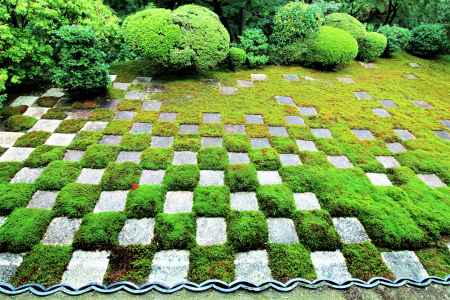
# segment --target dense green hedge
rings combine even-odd
[[[358,59],[363,61],[370,62],[381,56],[384,52],[386,48],[387,44],[387,38],[382,34],[375,32],[368,32],[362,37],[358,40],[359,51],[358,54]]]
[[[342,13],[332,13],[325,17],[324,25],[325,25],[341,29],[348,32],[356,39],[358,39],[364,36],[366,32],[365,26],[358,20],[352,16],[348,14]]]

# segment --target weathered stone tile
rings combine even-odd
[[[271,271],[269,267],[269,261],[267,252],[264,250],[259,250],[253,251],[238,253],[237,252],[234,263],[235,267],[235,280],[240,281],[245,281],[250,282],[254,284],[261,284],[266,282],[272,280]]]
[[[296,74],[284,74],[283,77],[285,80],[292,81],[298,81],[300,80],[298,75]]]
[[[444,130],[439,130],[441,131],[434,131],[435,135],[440,138],[442,139],[449,140],[450,140],[450,136],[449,132],[448,132]]]
[[[372,98],[372,96],[368,93],[364,91],[356,91],[358,92],[354,92],[355,97],[359,100],[371,100]]]
[[[57,146],[64,146],[62,147],[68,146],[71,144],[76,135],[77,134],[69,134],[57,133],[53,133],[47,140],[45,143],[46,145]]]
[[[34,149],[35,148],[10,147],[0,157],[0,162],[20,162],[25,161]]]
[[[367,140],[374,140],[375,138],[372,133],[371,131],[364,129],[352,129],[353,134],[360,140],[362,141]]]
[[[376,64],[375,63],[371,63],[359,62],[361,66],[365,68],[366,69],[373,69],[377,68]]]
[[[130,85],[130,83],[124,83],[118,82],[114,82],[113,84],[113,88],[115,89],[124,90],[122,91],[127,91]]]
[[[111,82],[113,82],[117,79],[117,75],[111,75],[110,73],[109,78]]]
[[[118,105],[119,105],[120,101],[116,99],[110,99],[112,100],[107,100],[101,103],[100,107],[103,108],[112,110],[116,110]]]
[[[264,124],[263,116],[261,115],[249,114],[251,115],[245,115],[245,119],[247,124],[255,124],[260,125]]]
[[[409,66],[413,68],[420,68],[420,65],[419,64],[414,62],[412,62],[408,63]]]
[[[269,140],[266,138],[253,138],[251,139],[250,139],[252,147],[252,148],[257,149],[270,148],[271,146]]]
[[[409,73],[405,74],[404,73],[404,78],[408,80],[417,80],[418,78],[415,74]]]
[[[67,268],[63,275],[61,283],[69,285],[75,288],[80,288],[91,283],[102,284],[104,275],[105,275],[109,262],[109,257],[110,253],[107,251],[86,251],[78,250],[74,252]]]
[[[282,182],[282,180],[278,172],[279,171],[257,171],[257,176],[258,180],[261,185],[268,185],[281,184]]]
[[[259,209],[258,203],[257,200],[256,193],[252,192],[240,192],[238,193],[232,193],[231,196],[231,209],[239,211],[255,211]]]
[[[390,156],[377,156],[376,158],[379,163],[383,165],[383,167],[387,169],[391,169],[400,167],[400,165],[396,159],[394,157]]]
[[[37,101],[39,97],[33,96],[20,96],[16,98],[10,105],[12,107],[23,106],[21,105],[31,106]]]
[[[387,175],[382,173],[366,173],[366,175],[369,179],[372,184],[376,186],[391,186],[392,184]]]
[[[166,122],[175,122],[177,117],[177,113],[169,112],[161,112],[159,116],[159,121]]]
[[[281,163],[282,166],[294,166],[301,165],[302,163],[298,155],[296,154],[280,154],[279,156]]]
[[[313,141],[301,140],[296,140],[297,145],[300,151],[309,151],[314,152],[318,151],[318,150],[314,142]]]
[[[441,124],[449,129],[450,129],[450,120],[441,120]]]
[[[101,192],[100,197],[94,209],[94,213],[100,212],[113,211],[117,211],[119,212],[124,210],[126,202],[128,191],[105,191]]]
[[[222,147],[223,143],[223,138],[215,137],[203,137],[201,140],[202,147],[205,148],[209,148]]]
[[[386,108],[397,108],[397,104],[392,100],[388,99],[385,99],[380,101],[382,105]]]
[[[219,89],[220,94],[226,96],[228,96],[235,95],[238,90],[238,89],[234,87],[224,86],[220,86]]]
[[[347,244],[362,243],[370,240],[363,226],[357,218],[333,218],[332,220],[337,232],[339,235],[343,243]]]
[[[33,195],[31,200],[30,201],[26,207],[31,208],[52,209],[56,201],[57,196],[59,192],[51,191],[36,191]]]
[[[307,193],[294,193],[294,198],[297,210],[307,211],[316,210],[322,209],[321,208],[320,204],[315,194],[310,192],[305,192]]]
[[[146,94],[145,92],[137,91],[128,91],[125,96],[126,99],[131,100],[143,100],[145,98]]]
[[[353,168],[354,167],[353,165],[346,156],[327,156],[328,161],[335,167],[341,169]]]
[[[60,120],[40,119],[35,124],[29,131],[37,131],[54,132],[59,126],[62,121]]]
[[[164,204],[164,213],[178,213],[191,212],[193,203],[193,193],[186,191],[169,191],[166,195],[166,200]]]
[[[247,164],[251,162],[247,153],[235,153],[229,152],[228,155],[229,163],[230,165],[243,164]]]
[[[180,129],[179,134],[182,135],[193,135],[198,134],[199,130],[199,126],[198,125],[190,124],[182,124],[181,126],[180,124]]]
[[[200,170],[200,180],[199,185],[202,186],[223,186],[224,184],[224,172],[222,171]]]
[[[132,83],[135,84],[150,84],[152,81],[152,77],[145,77],[139,76],[141,77],[136,77],[133,81]]]
[[[330,130],[325,128],[312,128],[311,131],[312,135],[317,138],[325,138],[327,139],[332,138],[332,134]]]
[[[217,113],[203,113],[203,123],[208,124],[222,123],[221,122],[221,114]]]
[[[160,111],[162,103],[158,101],[144,101],[142,106],[142,110],[145,111],[151,111],[156,112]]]
[[[102,177],[104,173],[104,169],[96,169],[82,168],[81,172],[76,181],[77,183],[86,184],[91,184],[96,185],[100,184],[101,180]]]
[[[394,129],[394,133],[397,135],[400,140],[405,141],[415,139],[415,136],[408,131],[409,130],[401,129]]]
[[[169,148],[172,146],[174,139],[173,137],[167,137],[153,136],[151,142],[151,147],[156,148]]]
[[[383,118],[387,118],[391,116],[391,114],[387,111],[384,109],[378,108],[374,108],[376,109],[372,109],[372,112],[379,117]]]
[[[298,243],[299,241],[296,231],[294,223],[291,219],[285,218],[270,218],[267,219],[269,238],[269,243],[286,244],[291,244]]]
[[[275,98],[279,104],[283,105],[287,105],[294,106],[296,105],[292,97],[286,96],[275,96]]]
[[[250,88],[254,86],[253,81],[249,80],[237,80],[236,83],[238,87],[245,88]]]
[[[308,76],[302,76],[302,78],[306,81],[315,81],[316,79],[312,77]]]
[[[134,151],[120,151],[116,160],[116,162],[120,163],[125,162],[133,162],[139,164],[141,159],[141,156],[142,152]]]
[[[224,128],[227,133],[236,134],[245,134],[245,125],[225,125]]]
[[[345,84],[354,84],[355,82],[351,76],[345,76],[341,77],[337,77],[337,80],[342,83]]]
[[[305,123],[303,119],[301,117],[297,116],[286,116],[285,118],[285,122],[289,125],[305,125]]]
[[[304,116],[309,117],[313,117],[318,115],[318,113],[315,107],[306,107],[303,106],[299,107],[299,113]]]
[[[130,133],[140,134],[142,133],[151,134],[152,130],[152,124],[148,123],[141,123],[137,122],[139,123],[134,123],[131,129]]]
[[[12,278],[15,274],[17,269],[22,263],[23,259],[23,255],[21,254],[7,253],[0,253],[0,282],[9,283]]]
[[[49,110],[49,108],[43,107],[28,107],[28,108],[24,114],[22,115],[29,116],[39,119]]]
[[[46,232],[42,241],[43,244],[54,245],[68,245],[72,244],[75,234],[78,230],[81,224],[81,219],[71,219],[64,217],[53,218]]]
[[[352,277],[347,268],[344,256],[342,254],[339,250],[335,251],[319,251],[311,253],[311,259],[318,279],[327,279],[339,283],[343,283],[346,281],[351,279]]]
[[[398,143],[387,143],[386,145],[389,151],[390,151],[395,154],[402,153],[406,152],[407,151],[405,147],[402,144]]]
[[[201,217],[196,220],[197,224],[196,241],[199,246],[203,246],[220,245],[224,244],[227,240],[226,227],[226,223],[224,218],[203,218]]]
[[[173,165],[193,165],[197,164],[197,153],[188,151],[182,151],[178,152],[179,151],[175,152],[174,153]]]
[[[119,234],[118,238],[120,246],[141,245],[149,245],[153,239],[154,235],[155,220],[151,218],[145,218],[141,219],[127,219],[124,226]]]
[[[417,100],[413,102],[415,106],[421,108],[425,109],[429,109],[433,108],[433,106],[427,102],[423,100]]]
[[[251,80],[256,81],[264,81],[268,79],[266,74],[251,74]]]
[[[149,170],[143,170],[142,174],[141,175],[139,184],[143,184],[158,185],[162,183],[165,175],[165,170],[155,170],[157,171]]]
[[[31,168],[25,167],[15,174],[15,175],[10,182],[13,183],[34,183],[42,173],[44,169],[45,168]]]
[[[173,286],[180,283],[186,282],[187,280],[189,268],[189,251],[183,250],[170,250],[164,251],[156,252],[152,263],[151,272],[148,279],[148,283],[158,282],[162,283],[168,286]]]
[[[432,188],[445,187],[447,186],[437,175],[433,174],[417,174],[418,177],[428,186]]]
[[[117,120],[132,120],[134,117],[136,113],[132,111],[120,111],[116,113],[115,118]]]
[[[69,161],[76,161],[74,162],[80,161],[83,156],[85,152],[84,151],[76,150],[66,150],[64,157],[64,160]]]
[[[271,136],[282,137],[288,137],[288,133],[285,127],[279,127],[269,126],[268,128]]]
[[[114,145],[118,145],[120,144],[122,140],[122,136],[118,135],[104,135],[100,141],[99,143],[102,144]]]
[[[386,265],[392,272],[396,278],[407,278],[419,281],[421,281],[429,276],[427,272],[422,265],[414,252],[410,251],[396,251],[394,252],[383,252],[381,253],[383,261]]]
[[[108,122],[98,121],[89,121],[88,120],[81,130],[82,131],[103,131],[106,127],[108,124]]]
[[[50,88],[50,89],[46,91],[42,96],[41,94],[41,98],[46,97],[58,98],[62,98],[65,94],[63,89],[57,88]]]
[[[24,135],[24,133],[18,132],[0,132],[0,147],[8,148],[13,146],[20,137]]]

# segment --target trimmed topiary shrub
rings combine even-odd
[[[245,50],[247,54],[247,61],[250,67],[254,67],[264,65],[268,63],[269,59],[268,53],[269,47],[268,40],[266,36],[262,30],[258,28],[247,28],[239,38],[240,42],[239,47]]]
[[[324,25],[333,27],[341,29],[348,32],[356,39],[362,38],[365,35],[366,31],[364,24],[363,24],[351,15],[344,13],[332,13],[325,17]]]
[[[387,57],[391,57],[397,53],[407,48],[407,46],[411,38],[411,33],[409,29],[396,26],[384,25],[378,29],[378,32],[386,36],[387,40],[387,45],[383,54],[383,56]]]
[[[166,68],[179,69],[192,69],[200,71],[209,69],[222,61],[227,57],[229,50],[230,38],[228,33],[216,14],[204,7],[193,5],[183,5],[173,11],[157,8],[146,9],[126,18],[123,24],[123,31],[127,42],[137,53]]]
[[[359,52],[357,58],[362,61],[369,62],[373,61],[377,58],[381,56],[386,48],[387,44],[387,38],[382,34],[375,32],[369,32],[358,40]]]
[[[348,33],[346,31],[328,26],[322,26],[318,34],[310,43],[304,59],[304,62],[309,65],[316,66],[327,69],[335,67],[342,64],[346,64],[353,60],[358,55],[358,45],[356,40]]]
[[[411,39],[408,47],[408,51],[415,55],[426,58],[431,58],[443,53],[446,48],[448,41],[446,30],[444,26],[440,24],[424,24],[416,27],[411,30]]]
[[[231,47],[227,58],[228,65],[231,70],[236,70],[240,68],[245,62],[247,57],[245,50],[235,47]]]

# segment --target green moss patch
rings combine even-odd
[[[37,119],[33,117],[21,115],[13,115],[6,120],[5,126],[8,130],[9,131],[23,131],[32,128],[37,121]]]
[[[22,163],[18,162],[0,162],[0,183],[8,183],[14,176],[23,167]]]
[[[182,165],[180,166],[170,166],[167,170],[164,178],[163,183],[167,186],[168,190],[179,191],[192,191],[196,187],[199,180],[200,172],[196,165]]]
[[[82,129],[86,122],[85,120],[77,119],[70,119],[66,120],[63,120],[58,127],[55,132],[60,133],[77,133]]]
[[[286,137],[272,137],[271,140],[271,144],[276,151],[280,153],[294,153],[298,152],[298,148],[294,140],[290,138]]]
[[[65,151],[63,147],[43,145],[40,146],[36,147],[33,151],[25,161],[24,163],[26,166],[34,168],[46,166],[48,164],[54,161],[63,160]]]
[[[144,169],[157,170],[166,169],[171,163],[173,159],[173,150],[171,149],[148,148],[142,153],[141,158],[141,167]]]
[[[97,144],[96,145],[92,145],[87,148],[85,153],[81,160],[81,165],[85,168],[104,168],[111,162],[115,161],[119,151],[117,147],[107,145]]]
[[[114,116],[114,112],[108,109],[97,108],[97,109],[92,110],[90,116],[89,115],[89,120],[94,121],[111,121]]]
[[[228,187],[197,187],[194,192],[193,205],[193,210],[197,216],[214,217],[226,217],[230,212],[230,192]]]
[[[196,230],[195,221],[192,215],[184,213],[174,214],[165,214],[164,213],[156,215],[155,234],[155,239],[159,249],[163,249],[167,250],[172,249],[191,249],[195,244],[195,238]]]
[[[444,278],[450,274],[450,255],[449,250],[446,245],[442,243],[435,248],[431,248],[415,251],[416,254],[427,271],[430,276],[436,276]]]
[[[58,194],[56,202],[53,210],[57,216],[66,216],[72,218],[80,218],[94,209],[96,203],[99,198],[100,194],[100,187],[93,185],[82,184],[76,183],[71,183],[62,188]]]
[[[263,249],[268,240],[268,231],[266,219],[261,212],[254,211],[248,212],[233,213],[228,224],[228,239],[230,243],[236,251],[246,251],[258,249]]]
[[[219,148],[209,148],[201,149],[198,153],[198,160],[199,168],[203,170],[224,170],[228,165],[228,158],[226,150],[223,148],[217,147]]]
[[[191,151],[196,152],[200,149],[201,145],[200,138],[197,136],[177,136],[174,140],[174,144],[173,146],[176,151]]]
[[[269,258],[269,265],[274,279],[282,282],[286,282],[291,279],[296,278],[302,278],[312,280],[316,278],[316,276],[310,256],[310,252],[301,244],[288,245],[276,244],[269,244],[268,250]]]
[[[21,183],[13,184],[9,184],[5,183],[0,185],[0,215],[7,215],[12,212],[16,208],[23,207],[27,205],[30,200],[36,189],[35,185]]]
[[[263,149],[254,149],[249,152],[249,155],[251,160],[255,165],[258,170],[277,170],[280,168],[281,164],[278,153],[275,149],[271,148],[265,148]]]
[[[103,133],[99,132],[98,132],[81,131],[74,139],[68,148],[70,149],[77,150],[85,150],[90,146],[95,144],[99,142],[103,135]]]
[[[25,134],[18,139],[17,140],[14,146],[17,147],[32,147],[34,148],[38,146],[43,145],[50,135],[50,133],[42,131],[33,131]]]
[[[295,209],[293,194],[291,190],[285,185],[266,185],[258,187],[257,192],[257,197],[260,208],[266,216],[271,217],[291,217]]]
[[[230,152],[248,152],[251,148],[251,144],[249,139],[246,135],[238,134],[234,135],[226,135],[224,136],[224,140],[223,142],[226,149]]]
[[[252,165],[234,165],[228,167],[225,173],[225,182],[230,188],[231,192],[255,191],[259,184],[257,178],[256,168]]]
[[[125,162],[123,163],[110,163],[106,169],[102,177],[101,184],[102,190],[107,190],[111,191],[116,190],[126,190],[130,189],[133,183],[138,183],[141,172],[141,168],[137,164],[130,162]]]
[[[151,136],[147,134],[134,134],[128,133],[124,135],[120,144],[121,151],[122,150],[127,151],[141,151],[145,149],[150,146],[151,138]]]
[[[42,173],[40,177],[38,178],[36,183],[39,189],[44,190],[59,190],[66,185],[75,181],[78,177],[81,171],[81,168],[79,164],[75,162],[65,161],[55,161],[50,163],[46,169]]]
[[[194,247],[190,252],[190,269],[188,278],[193,282],[200,283],[212,278],[228,282],[234,281],[234,257],[232,249],[228,246],[212,246],[210,247]]]
[[[156,124],[155,124],[153,128],[152,133],[155,136],[176,136],[178,132],[179,128],[179,127],[176,123],[166,122],[160,122]]]
[[[165,191],[162,186],[156,185],[140,185],[139,188],[128,193],[125,212],[129,218],[136,218],[138,219],[143,218],[154,217],[163,210],[163,206],[165,198]]]
[[[104,134],[111,135],[122,135],[130,131],[132,125],[132,121],[126,120],[114,120],[110,122],[109,122],[104,131]]]

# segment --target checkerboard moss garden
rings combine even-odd
[[[238,30],[226,15],[195,5],[183,5],[172,10],[151,6],[136,13],[127,11],[122,24],[109,8],[99,1],[75,0],[78,26],[65,19],[66,4],[44,0],[49,6],[37,6],[23,29],[12,20],[23,13],[19,6],[10,8],[11,16],[2,21],[21,42],[24,35],[35,41],[44,57],[11,60],[11,51],[0,54],[0,93],[7,93],[0,114],[0,268],[0,280],[17,285],[36,282],[47,286],[63,283],[78,287],[91,283],[111,283],[126,280],[141,284],[158,280],[171,285],[187,280],[200,283],[209,279],[244,280],[259,284],[272,279],[285,282],[292,278],[327,279],[340,283],[353,277],[364,280],[374,277],[422,279],[431,275],[444,277],[450,274],[450,116],[448,96],[450,89],[450,64],[446,28],[438,24],[424,24],[412,29],[414,22],[397,26],[385,25],[348,15],[345,8],[293,2],[266,12],[269,19]],[[52,10],[62,22],[47,22],[43,8]],[[40,37],[32,34],[37,25],[44,32]],[[391,14],[384,24],[395,24]]]

